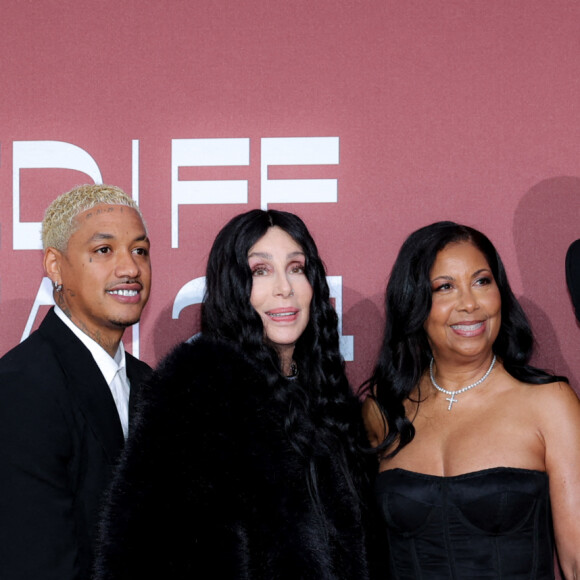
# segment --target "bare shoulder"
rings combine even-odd
[[[541,415],[554,416],[580,413],[580,401],[577,394],[568,383],[557,381],[557,382],[535,385],[525,385],[529,391],[530,402]]]
[[[387,435],[386,420],[375,399],[371,394],[364,401],[362,407],[362,413],[368,439],[371,445],[375,447],[384,441]]]
[[[566,382],[554,382],[537,385],[526,385],[529,394],[527,396],[529,404],[528,409],[533,413],[542,436],[546,445],[551,441],[562,445],[563,438],[579,442],[580,432],[580,401],[575,391]]]

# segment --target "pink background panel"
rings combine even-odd
[[[13,249],[14,144],[23,141],[58,141],[77,145],[95,160],[104,180],[132,192],[132,141],[139,141],[139,199],[153,242],[154,288],[140,328],[140,357],[154,365],[172,345],[197,331],[199,307],[187,307],[176,321],[171,318],[173,302],[181,286],[203,274],[211,242],[227,218],[262,204],[262,138],[331,137],[339,140],[339,164],[269,168],[269,179],[338,179],[337,202],[272,204],[303,216],[318,243],[330,276],[342,276],[343,334],[354,337],[354,360],[346,366],[355,386],[370,374],[384,323],[382,301],[386,281],[399,247],[410,231],[437,220],[450,219],[479,228],[493,240],[506,264],[512,287],[530,315],[540,345],[534,362],[570,377],[577,389],[580,381],[580,333],[565,285],[564,258],[568,245],[580,236],[580,6],[574,1],[507,0],[439,1],[334,0],[267,2],[261,0],[136,2],[50,1],[41,2],[12,1],[3,5],[0,32],[0,276],[1,354],[20,340],[42,278],[41,251]],[[249,163],[245,166],[181,167],[179,180],[246,180],[248,185],[247,203],[184,205],[179,208],[179,248],[171,248],[172,144],[173,139],[249,139]],[[21,221],[39,221],[47,204],[60,193],[90,178],[74,170],[46,168],[20,170]]]

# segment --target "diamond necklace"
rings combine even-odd
[[[472,384],[455,391],[451,391],[439,386],[435,380],[433,373],[433,367],[434,359],[432,356],[430,363],[430,379],[433,386],[442,393],[449,395],[451,396],[446,398],[449,403],[448,410],[451,411],[453,403],[457,402],[455,396],[473,388],[484,382],[491,372],[496,362],[496,356],[494,355],[490,366],[482,378]]]

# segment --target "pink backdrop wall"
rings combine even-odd
[[[219,228],[234,214],[265,205],[299,213],[314,234],[338,292],[350,376],[356,385],[371,371],[383,324],[382,298],[388,274],[402,240],[414,229],[439,219],[452,219],[481,229],[494,241],[504,259],[514,290],[530,315],[540,344],[535,362],[570,377],[577,389],[580,381],[580,333],[565,286],[564,257],[568,245],[580,235],[580,7],[576,1],[458,0],[435,1],[335,0],[268,2],[261,0],[84,1],[48,0],[41,2],[14,1],[3,4],[0,31],[0,353],[20,341],[30,318],[36,326],[44,311],[41,283],[43,275],[36,226],[50,200],[74,185],[99,179],[119,185],[139,199],[153,242],[154,288],[137,336],[127,332],[128,345],[153,365],[171,346],[197,331],[199,306],[173,306],[182,287],[183,304],[194,301],[195,289],[186,284],[203,275],[209,247]]]

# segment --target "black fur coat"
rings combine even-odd
[[[100,580],[124,580],[149,578],[188,579],[205,578],[263,580],[278,579],[355,580],[368,578],[367,559],[360,503],[347,484],[332,455],[313,438],[311,453],[315,456],[323,515],[313,508],[305,478],[307,463],[290,443],[283,425],[288,409],[280,405],[258,368],[235,346],[202,338],[179,346],[162,365],[155,378],[145,390],[139,413],[111,489],[103,520],[95,577]],[[352,421],[359,421],[358,401],[352,397]],[[355,480],[365,480],[355,473]]]

